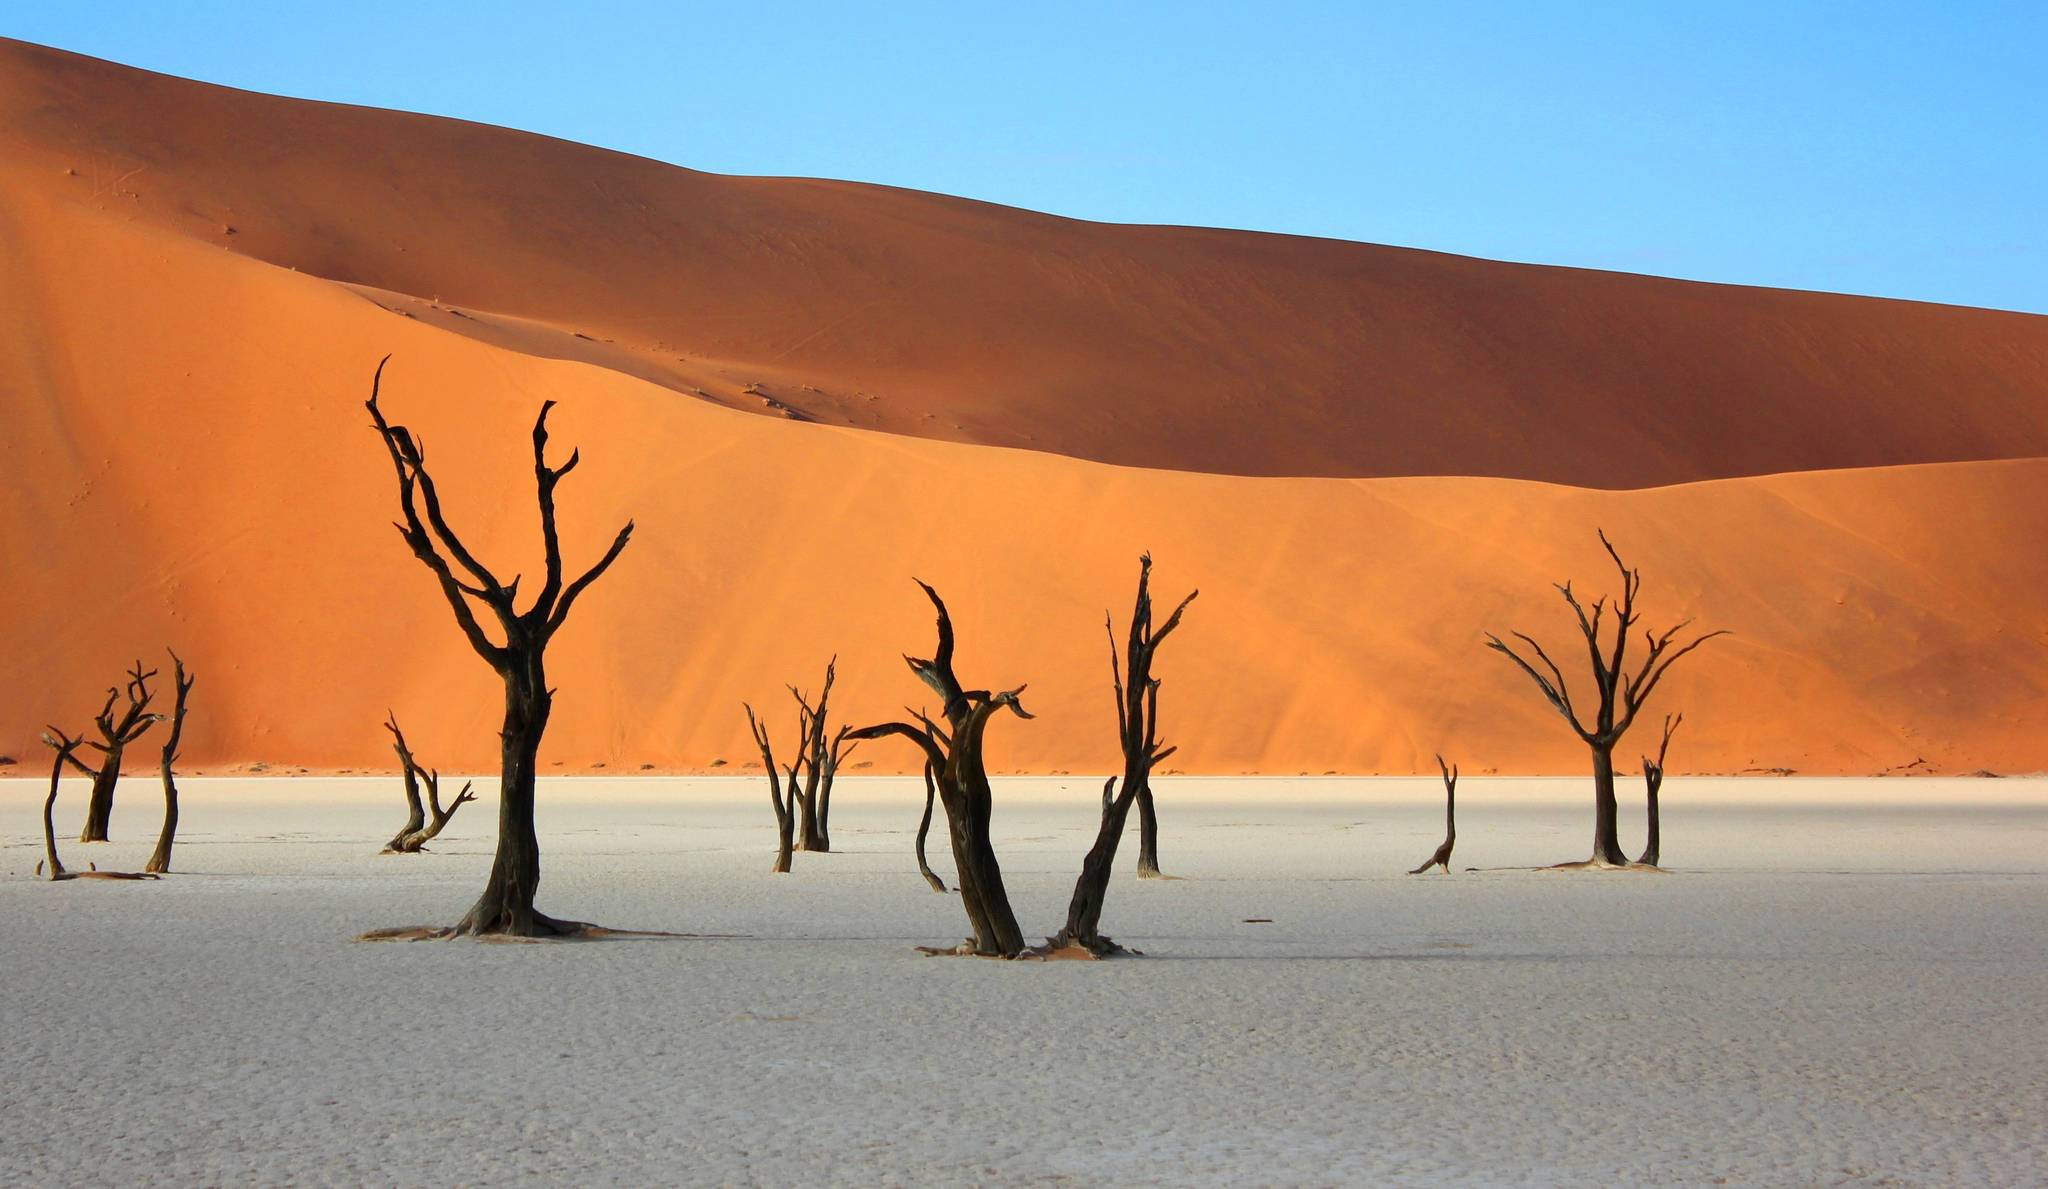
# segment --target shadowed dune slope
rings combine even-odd
[[[262,96],[161,76],[16,42],[0,41],[0,168],[12,185],[248,257],[359,287],[396,325],[407,318],[532,356],[581,360],[670,389],[670,398],[925,438],[1017,447],[1133,466],[1229,474],[1358,477],[1483,474],[1615,490],[1777,472],[2048,455],[2048,317],[1508,264],[1372,245],[1227,231],[1092,224],[925,193],[821,180],[721,177],[512,131],[443,119]]]
[[[537,553],[526,432],[541,399],[559,399],[554,441],[585,459],[560,493],[571,564],[590,558],[629,514],[641,528],[619,566],[586,597],[550,657],[560,695],[545,757],[571,770],[742,764],[750,757],[739,700],[786,708],[783,681],[813,683],[830,653],[841,655],[840,710],[855,718],[891,715],[921,692],[898,655],[930,649],[931,617],[909,576],[934,581],[957,609],[963,679],[992,687],[1025,682],[1037,721],[1000,720],[990,738],[997,769],[1103,771],[1115,757],[1101,613],[1125,613],[1139,550],[1154,551],[1161,596],[1204,590],[1159,664],[1174,764],[1195,772],[1421,771],[1439,748],[1475,772],[1575,771],[1584,756],[1506,663],[1481,648],[1482,630],[1524,627],[1574,654],[1551,580],[1574,576],[1591,593],[1609,581],[1592,530],[1604,525],[1648,574],[1645,605],[1654,623],[1685,615],[1739,631],[1679,669],[1653,712],[1687,711],[1674,769],[1871,773],[1921,760],[1939,770],[2048,768],[2048,461],[1995,461],[1750,478],[1614,493],[1495,478],[1250,478],[1147,469],[740,414],[601,364],[553,358],[388,310],[389,296],[260,262],[120,205],[57,186],[55,174],[0,183],[0,379],[10,431],[0,440],[7,612],[0,620],[0,749],[39,765],[41,724],[80,728],[124,662],[173,642],[199,671],[187,762],[389,766],[381,716],[394,708],[422,756],[447,769],[488,769],[495,759],[496,687],[393,532],[393,480],[361,406],[374,362],[388,351],[387,411],[422,432],[455,520],[487,559],[532,573]],[[901,770],[906,751],[869,743],[856,758]]]

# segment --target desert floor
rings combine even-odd
[[[0,784],[0,1180],[45,1183],[671,1182],[1496,1183],[2037,1184],[2048,1147],[2048,781],[1673,779],[1666,787],[1666,875],[1513,870],[1585,856],[1591,815],[1583,781],[1466,778],[1454,875],[1405,876],[1440,840],[1440,788],[1423,780],[1165,779],[1163,864],[1182,880],[1115,883],[1104,925],[1148,958],[1095,964],[924,959],[911,948],[964,935],[958,901],[926,890],[909,855],[922,790],[912,779],[842,779],[829,855],[798,855],[794,875],[770,876],[772,822],[759,779],[556,779],[541,787],[545,911],[609,925],[737,936],[538,945],[350,943],[365,928],[456,920],[488,867],[494,796],[463,810],[434,855],[378,857],[401,815],[395,779],[190,779],[176,876],[159,883],[38,883],[40,786]],[[1028,934],[1055,930],[1093,825],[1098,779],[998,779],[998,850]],[[139,866],[157,827],[156,782],[125,782],[112,845],[64,847],[71,868]],[[59,817],[75,833],[84,785],[68,781]],[[933,865],[952,873],[940,834]]]

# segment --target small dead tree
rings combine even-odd
[[[156,670],[145,671],[138,660],[124,686],[109,688],[106,700],[93,722],[103,738],[85,744],[102,754],[97,770],[83,763],[74,753],[69,762],[78,770],[93,777],[86,820],[80,836],[80,842],[106,842],[116,786],[120,776],[124,750],[165,717],[148,711],[155,695],[147,683],[158,674]],[[125,695],[126,704],[118,719],[115,714],[115,703]]]
[[[388,424],[378,405],[378,392],[388,355],[378,366],[367,408],[395,469],[402,520],[395,525],[416,558],[433,574],[467,641],[504,683],[499,829],[496,853],[484,893],[455,927],[438,930],[393,930],[371,935],[388,937],[505,935],[527,937],[571,936],[596,932],[591,925],[551,918],[533,908],[541,867],[534,815],[537,754],[550,716],[554,691],[545,678],[545,650],[581,595],[613,564],[631,539],[633,523],[621,528],[602,557],[575,579],[565,582],[555,511],[555,488],[581,461],[576,451],[558,468],[546,462],[547,418],[555,402],[544,401],[532,430],[532,450],[545,570],[541,588],[523,613],[515,607],[520,579],[503,582],[463,544],[445,520],[434,480],[425,467],[421,443],[405,426]],[[494,642],[478,620],[472,599],[495,616],[504,641]]]
[[[1575,617],[1588,653],[1596,690],[1590,722],[1582,715],[1557,664],[1534,639],[1519,631],[1510,633],[1532,653],[1535,664],[1495,634],[1487,633],[1488,647],[1506,656],[1537,685],[1545,698],[1591,750],[1596,810],[1592,858],[1583,863],[1564,866],[1623,867],[1629,865],[1619,843],[1612,752],[1672,664],[1707,641],[1729,633],[1723,630],[1705,633],[1674,649],[1673,642],[1693,622],[1688,618],[1663,633],[1644,631],[1645,654],[1632,675],[1627,668],[1631,632],[1641,618],[1635,604],[1642,584],[1639,572],[1628,567],[1602,531],[1598,537],[1620,573],[1622,589],[1613,606],[1614,628],[1611,646],[1602,639],[1602,620],[1611,607],[1606,597],[1596,600],[1589,609],[1576,597],[1569,582],[1556,586]]]
[[[1647,796],[1647,844],[1637,862],[1645,866],[1659,866],[1661,840],[1659,806],[1659,796],[1665,772],[1665,763],[1671,738],[1684,719],[1682,714],[1676,716],[1666,716],[1658,754],[1654,761],[1645,755],[1642,760]]]
[[[1199,592],[1190,592],[1155,631],[1149,587],[1150,555],[1141,555],[1135,605],[1120,666],[1112,618],[1105,614],[1105,631],[1108,636],[1120,744],[1124,761],[1121,790],[1116,776],[1106,780],[1101,797],[1098,836],[1085,858],[1072,894],[1067,921],[1062,930],[1046,942],[1052,951],[1075,947],[1100,957],[1122,949],[1098,929],[1117,849],[1132,805],[1148,791],[1152,768],[1177,748],[1161,746],[1158,734],[1158,697],[1161,681],[1151,674],[1156,648],[1179,626],[1183,613]]]
[[[65,869],[59,857],[55,841],[54,808],[59,791],[62,773],[67,765],[80,767],[75,754],[82,741],[52,726],[42,736],[42,741],[54,750],[49,788],[43,808],[45,859],[36,866],[36,874],[43,875],[51,882],[85,879],[114,880],[152,880],[160,878],[157,874],[116,872],[101,872],[92,864],[86,872],[73,872]]]
[[[174,704],[169,732],[161,750],[160,772],[165,798],[165,813],[157,844],[144,869],[146,873],[168,873],[179,819],[179,804],[173,769],[176,761],[188,708],[188,696],[194,681],[175,652],[168,650],[174,665]]]
[[[743,703],[752,734],[762,755],[764,769],[770,785],[771,801],[777,823],[778,849],[771,873],[788,873],[791,869],[795,827],[794,799],[795,795],[795,773],[791,771],[791,785],[787,799],[783,791],[782,774],[776,763],[768,730],[759,720],[749,704]]]
[[[1436,759],[1440,769],[1446,793],[1446,838],[1428,860],[1408,873],[1412,875],[1425,873],[1432,867],[1440,867],[1444,873],[1450,873],[1449,863],[1453,852],[1456,837],[1455,816],[1455,788],[1458,776],[1457,766],[1446,767],[1443,757],[1439,754]]]
[[[408,816],[404,827],[386,844],[381,854],[418,853],[424,850],[425,844],[439,835],[460,806],[476,799],[470,782],[466,781],[454,800],[444,807],[439,794],[439,770],[426,768],[417,762],[393,714],[388,711],[385,725],[394,737],[394,749],[401,763],[404,790],[408,805]]]
[[[797,766],[804,774],[800,792],[793,781],[791,788],[797,811],[797,848],[805,851],[830,852],[829,819],[831,790],[841,761],[857,746],[848,727],[843,726],[835,733],[830,733],[829,702],[836,675],[836,655],[827,665],[824,681],[816,706],[794,685],[787,686],[799,709],[799,745]]]
[[[1021,718],[1031,718],[1019,701],[1024,686],[1001,692],[963,689],[953,671],[954,629],[944,602],[930,585],[918,583],[937,610],[938,647],[932,659],[904,658],[916,676],[939,696],[945,725],[913,711],[917,724],[895,720],[850,731],[848,738],[860,741],[898,734],[919,746],[933,769],[938,799],[947,813],[961,900],[974,935],[954,952],[1013,957],[1026,950],[1004,883],[990,839],[992,800],[983,750],[983,739],[990,719],[1005,707]]]
[[[948,891],[944,881],[934,873],[928,864],[926,848],[927,837],[932,818],[936,791],[933,767],[928,758],[922,767],[926,794],[923,812],[916,835],[915,846],[916,861],[921,875],[935,893],[944,894]]]

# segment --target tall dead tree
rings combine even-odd
[[[770,785],[771,801],[777,823],[778,847],[771,873],[788,873],[791,869],[795,827],[795,777],[792,771],[789,794],[785,798],[781,772],[776,763],[768,730],[757,717],[750,704],[743,703],[752,734],[762,755],[764,769]]]
[[[1658,866],[1660,861],[1661,839],[1659,808],[1659,796],[1665,772],[1665,763],[1671,738],[1683,719],[1681,714],[1677,716],[1666,716],[1658,754],[1654,761],[1645,755],[1642,760],[1647,796],[1647,844],[1637,862],[1646,866]]]
[[[1446,794],[1446,835],[1444,841],[1427,861],[1408,873],[1412,875],[1425,873],[1432,867],[1440,867],[1445,874],[1450,872],[1450,862],[1456,838],[1455,815],[1455,790],[1458,774],[1456,766],[1446,767],[1443,757],[1439,754],[1435,756],[1441,772]]]
[[[541,866],[533,816],[537,755],[551,712],[554,691],[545,679],[544,652],[581,595],[611,566],[629,542],[634,526],[629,520],[599,560],[575,579],[565,582],[555,509],[555,488],[581,461],[576,451],[558,468],[546,462],[547,418],[555,402],[544,401],[532,429],[532,451],[545,569],[541,588],[526,611],[515,608],[520,578],[503,583],[460,540],[445,520],[435,482],[425,467],[420,441],[402,425],[388,424],[377,403],[385,357],[378,367],[367,408],[395,469],[403,519],[395,525],[413,554],[433,574],[467,641],[501,678],[504,686],[499,827],[496,855],[483,894],[458,924],[434,935],[566,936],[589,931],[590,925],[550,918],[533,909]],[[471,601],[481,605],[496,618],[503,642],[493,641],[480,622]]]
[[[1009,957],[1022,953],[1025,947],[990,839],[992,800],[982,743],[990,719],[1005,707],[1021,718],[1031,718],[1019,701],[1024,686],[1001,692],[963,689],[953,671],[954,629],[944,602],[931,586],[918,582],[937,611],[938,647],[932,659],[904,658],[916,676],[939,696],[944,725],[919,713],[915,724],[895,720],[850,731],[848,739],[863,740],[898,734],[918,745],[932,766],[938,799],[946,810],[962,904],[974,934],[957,952]]]
[[[60,788],[61,777],[66,766],[81,767],[76,758],[76,751],[83,741],[69,736],[55,727],[48,727],[42,736],[42,741],[53,749],[52,771],[43,810],[45,858],[35,869],[52,882],[86,879],[129,881],[160,879],[159,875],[150,873],[102,872],[92,865],[84,872],[67,871],[61,862],[56,846],[54,824],[54,807]]]
[[[404,790],[408,805],[408,815],[405,825],[385,846],[382,853],[418,853],[443,830],[460,806],[476,799],[471,782],[466,781],[452,802],[444,806],[439,795],[438,769],[429,769],[418,763],[392,713],[388,711],[386,727],[394,737],[394,750],[400,760]]]
[[[102,738],[85,744],[102,754],[97,769],[85,765],[74,753],[69,759],[72,766],[93,777],[86,819],[80,837],[80,842],[106,842],[116,786],[120,776],[124,750],[165,717],[148,711],[155,695],[147,683],[158,674],[156,670],[144,671],[140,660],[129,672],[125,686],[109,688],[105,703],[93,721]],[[114,706],[125,694],[126,704],[117,719]]]
[[[1612,752],[1672,664],[1708,640],[1729,633],[1722,629],[1702,635],[1675,649],[1672,644],[1693,620],[1686,619],[1663,633],[1644,631],[1644,656],[1632,675],[1628,669],[1630,636],[1640,617],[1635,605],[1642,584],[1639,572],[1627,567],[1602,531],[1598,537],[1621,575],[1622,591],[1611,607],[1614,614],[1612,645],[1602,639],[1602,621],[1611,606],[1607,597],[1596,600],[1589,610],[1576,596],[1569,581],[1556,587],[1573,613],[1587,649],[1595,687],[1595,701],[1589,721],[1575,702],[1559,667],[1535,640],[1522,632],[1510,633],[1533,653],[1534,663],[1492,632],[1487,635],[1488,647],[1508,657],[1537,687],[1589,749],[1592,755],[1596,814],[1592,856],[1586,866],[1619,867],[1629,864],[1618,840]]]
[[[174,704],[169,732],[161,750],[160,772],[165,798],[165,813],[157,844],[144,869],[148,873],[168,873],[179,817],[179,804],[173,769],[176,761],[188,708],[188,696],[194,681],[175,652],[169,651],[174,664]]]
[[[1141,555],[1135,604],[1121,665],[1112,619],[1105,615],[1123,766],[1121,789],[1115,776],[1106,780],[1101,797],[1098,836],[1085,858],[1072,895],[1064,928],[1046,943],[1053,950],[1076,946],[1098,956],[1118,952],[1121,947],[1099,932],[1099,924],[1117,850],[1132,804],[1148,792],[1152,768],[1177,748],[1161,746],[1158,734],[1158,697],[1161,681],[1151,673],[1156,649],[1179,625],[1183,613],[1199,592],[1190,592],[1155,631],[1149,587],[1150,555]]]

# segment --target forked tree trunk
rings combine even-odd
[[[940,697],[948,730],[920,714],[919,723],[885,722],[845,733],[853,741],[900,735],[918,744],[933,768],[938,800],[946,809],[960,897],[974,934],[963,949],[976,954],[1010,957],[1023,953],[1024,944],[989,836],[992,799],[981,743],[991,716],[1007,706],[1020,717],[1029,718],[1018,699],[1024,687],[998,693],[964,690],[953,672],[954,632],[946,607],[933,587],[919,583],[937,611],[939,646],[931,661],[905,657],[913,672]]]
[[[1611,603],[1605,596],[1587,606],[1575,594],[1569,581],[1556,587],[1574,617],[1591,659],[1594,701],[1584,704],[1575,699],[1562,670],[1539,642],[1522,632],[1510,633],[1521,643],[1518,647],[1489,632],[1486,645],[1511,660],[1590,748],[1593,760],[1596,816],[1592,857],[1584,862],[1561,864],[1565,869],[1629,866],[1619,844],[1612,753],[1672,665],[1705,643],[1728,632],[1707,632],[1676,648],[1673,644],[1692,622],[1687,619],[1663,632],[1645,631],[1642,657],[1631,676],[1627,666],[1632,633],[1641,618],[1636,606],[1642,580],[1639,572],[1628,567],[1602,531],[1598,538],[1620,574],[1622,590]],[[1612,610],[1612,645],[1603,640],[1602,622]]]
[[[79,841],[84,842],[108,842],[111,811],[120,774],[125,745],[117,741],[106,746],[98,769],[93,778],[88,803],[88,811]]]
[[[1098,832],[1075,883],[1064,928],[1046,941],[1051,951],[1075,947],[1099,957],[1121,952],[1122,948],[1100,932],[1100,922],[1117,851],[1134,800],[1140,808],[1141,824],[1150,818],[1149,775],[1156,764],[1177,749],[1161,746],[1158,735],[1158,695],[1162,682],[1151,673],[1157,645],[1176,629],[1195,593],[1189,594],[1155,633],[1149,589],[1150,556],[1140,558],[1140,578],[1123,660],[1120,665],[1113,623],[1105,616],[1105,630],[1109,633],[1113,683],[1123,763],[1120,792],[1116,776],[1106,780],[1101,796]],[[1141,852],[1141,875],[1149,857]],[[1158,875],[1154,859],[1151,874]]]
[[[1445,840],[1426,862],[1408,872],[1412,875],[1425,873],[1432,867],[1439,867],[1447,875],[1450,871],[1450,862],[1454,849],[1456,837],[1455,816],[1455,790],[1458,776],[1456,766],[1447,766],[1441,754],[1435,756],[1439,765],[1446,791],[1446,833]]]
[[[1661,839],[1659,799],[1669,744],[1674,733],[1683,720],[1683,714],[1666,717],[1659,752],[1654,760],[1645,755],[1642,760],[1647,796],[1647,845],[1637,863],[1648,866],[1659,866],[1661,854]]]
[[[916,835],[915,846],[916,859],[919,872],[934,892],[942,894],[947,892],[946,884],[933,872],[928,863],[926,844],[933,813],[936,794],[936,785],[931,762],[927,760],[923,769],[926,796],[923,812]]]
[[[555,402],[544,401],[530,436],[542,536],[544,572],[541,588],[524,613],[515,607],[520,579],[503,582],[461,542],[446,522],[432,475],[426,469],[419,441],[403,426],[388,423],[377,404],[385,358],[379,366],[366,407],[394,465],[403,520],[396,526],[417,559],[430,569],[470,646],[502,677],[505,694],[501,747],[499,838],[484,892],[456,927],[428,932],[430,936],[499,935],[546,937],[590,932],[591,926],[549,918],[533,909],[541,870],[534,815],[537,756],[551,711],[552,696],[545,679],[544,651],[582,593],[608,569],[628,545],[634,526],[629,520],[600,559],[580,576],[565,584],[555,505],[556,485],[580,463],[578,452],[557,468],[546,461],[547,417]],[[479,621],[470,600],[480,603],[495,616],[505,640],[494,643]],[[369,936],[409,936],[419,931],[397,929]],[[468,580],[456,575],[458,565]]]
[[[1106,779],[1102,795],[1102,809],[1096,839],[1085,857],[1071,897],[1067,922],[1060,934],[1048,939],[1048,945],[1055,949],[1070,944],[1079,944],[1092,949],[1109,947],[1108,939],[1102,937],[1099,928],[1119,841],[1126,826],[1133,798],[1115,796],[1116,777]]]

